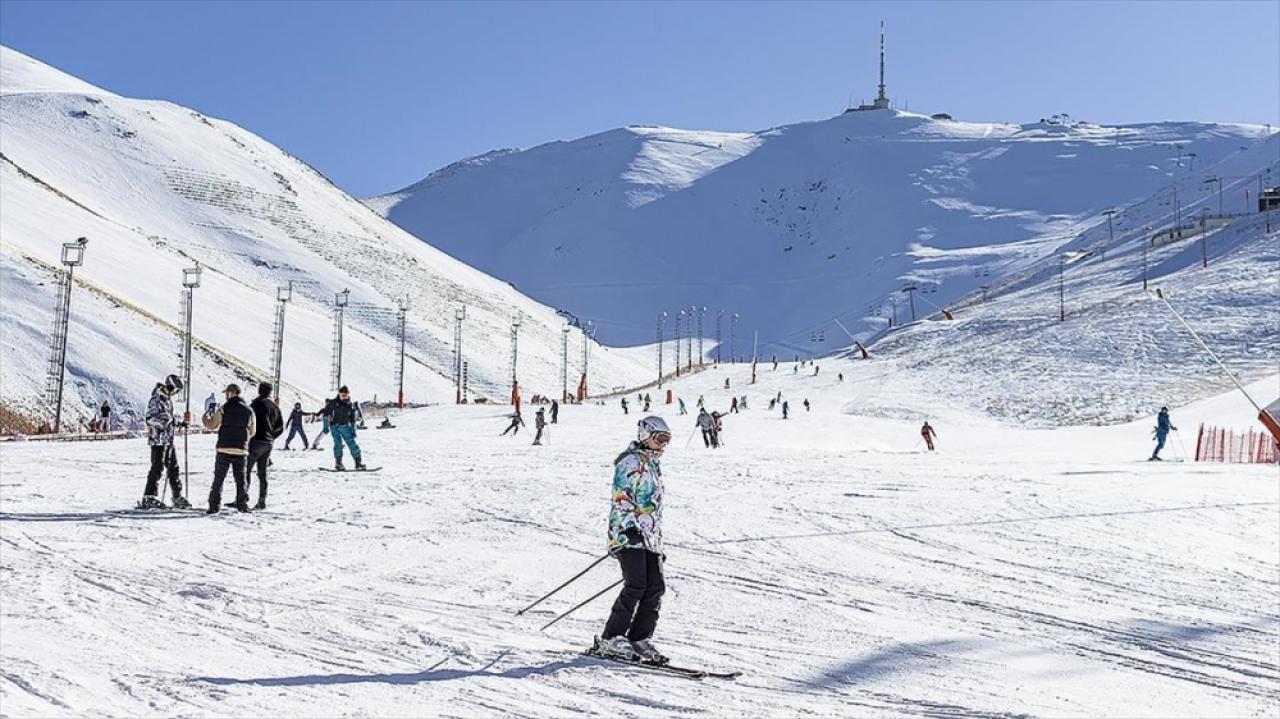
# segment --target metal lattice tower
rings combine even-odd
[[[456,394],[455,402],[461,404],[465,393],[465,362],[463,358],[463,321],[466,315],[466,308],[464,306],[455,310],[454,353],[454,374]]]
[[[699,366],[703,366],[705,356],[703,343],[704,339],[703,322],[706,306],[698,307],[697,325]]]
[[[271,358],[272,381],[275,400],[278,406],[280,399],[281,373],[286,307],[291,298],[293,284],[291,280],[287,287],[280,287],[277,291],[277,304],[273,329],[273,340]]]
[[[568,354],[568,340],[569,328],[562,328],[562,390],[561,403],[566,402],[568,398],[567,386]]]
[[[58,277],[57,296],[55,300],[54,325],[51,334],[47,384],[47,395],[54,408],[54,418],[53,429],[54,433],[60,432],[65,372],[66,354],[69,320],[71,290],[74,284],[74,267],[83,264],[85,250],[88,240],[82,236],[74,242],[62,244],[61,262],[67,269],[66,273],[59,273]]]
[[[398,389],[397,402],[400,408],[404,408],[404,388],[407,312],[409,305],[409,301],[407,297],[399,301],[397,314],[398,332],[398,362],[396,368],[395,382]]]
[[[349,289],[335,294],[334,315],[334,324],[332,332],[331,390],[335,393],[341,385],[343,346],[344,312],[349,300]]]
[[[518,362],[518,335],[521,324],[521,320],[518,316],[512,320],[511,331],[511,381],[513,392],[518,384],[518,374],[517,370]]]
[[[677,314],[675,324],[674,337],[676,354],[675,357],[676,377],[680,376],[682,364],[681,359],[681,347],[682,339],[681,332],[683,327],[685,314],[683,310],[679,310]]]
[[[184,289],[182,300],[183,324],[183,345],[182,349],[183,367],[183,375],[184,421],[190,421],[190,405],[193,394],[191,383],[191,376],[193,361],[193,320],[194,290],[200,286],[202,270],[198,261],[194,266],[183,270],[183,285]]]

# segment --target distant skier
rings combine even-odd
[[[612,487],[612,505],[609,517],[609,551],[618,559],[623,575],[623,588],[614,604],[602,633],[594,642],[593,651],[605,656],[665,665],[667,659],[654,646],[651,640],[658,620],[661,600],[665,590],[663,571],[662,507],[664,491],[659,460],[671,437],[670,429],[661,417],[649,416],[638,422],[637,438],[616,458]]]
[[[241,398],[239,385],[232,383],[224,389],[225,403],[220,407],[207,408],[201,420],[206,429],[217,430],[216,457],[213,480],[208,501],[208,514],[218,514],[222,505],[222,488],[228,470],[232,471],[236,492],[236,497],[233,506],[241,512],[249,512],[247,492],[247,461],[250,438],[257,432],[254,412]]]
[[[678,415],[684,415],[688,414],[686,406],[682,398],[678,398]]]
[[[769,404],[768,406],[768,410],[771,411],[773,410],[777,403],[777,402],[776,398],[770,398]]]
[[[772,359],[772,365],[773,363],[772,371],[776,371],[778,368],[778,361],[776,355],[774,355]]]
[[[535,415],[535,425],[536,435],[533,441],[532,445],[541,445],[541,440],[545,428],[547,424],[544,408],[539,408]]]
[[[175,421],[171,396],[182,389],[183,382],[177,375],[169,375],[164,383],[157,383],[149,400],[145,417],[150,455],[150,467],[142,501],[138,507],[144,509],[165,508],[157,495],[161,473],[167,474],[167,481],[173,497],[172,501],[175,508],[189,508],[191,503],[183,496],[179,469],[173,444],[174,429],[183,425]]]
[[[936,432],[926,419],[921,429],[921,434],[926,444],[929,451],[934,451],[935,447],[933,441],[936,436]]]
[[[1177,427],[1172,425],[1167,406],[1160,408],[1157,418],[1157,426],[1154,428],[1153,435],[1157,442],[1156,446],[1149,461],[1163,461],[1158,455],[1165,445],[1167,437],[1170,431],[1177,431]]]
[[[731,401],[731,405],[730,410],[731,413],[738,413],[739,409],[739,403],[737,397],[733,397]]]
[[[839,382],[843,382],[843,375],[842,373],[838,373],[838,380]]]
[[[330,418],[332,399],[327,399],[320,411],[312,414],[320,417],[322,424],[322,429],[310,446],[311,450],[319,450],[319,440],[331,433],[331,425]]]
[[[270,382],[261,382],[258,386],[258,396],[250,404],[255,416],[256,431],[250,440],[246,480],[246,495],[252,483],[252,474],[256,468],[259,483],[258,501],[252,509],[259,510],[265,509],[268,486],[267,474],[274,442],[283,432],[283,424],[280,411],[271,397],[273,386]]]
[[[723,445],[722,430],[722,415],[718,412],[711,412],[713,436],[712,441],[713,447],[718,448]]]
[[[696,405],[699,409],[703,409],[705,405],[704,396],[700,394],[697,400]]]
[[[696,419],[696,425],[701,431],[705,447],[710,448],[714,446],[714,426],[713,419],[704,408],[700,410],[699,414]]]
[[[740,400],[739,404],[739,408],[741,411],[745,411],[748,409],[747,400],[747,396],[743,395]]]
[[[335,470],[344,472],[343,457],[343,443],[350,449],[356,470],[365,470],[366,466],[362,461],[361,449],[356,441],[356,421],[362,416],[357,406],[351,401],[348,386],[339,387],[338,396],[330,400],[326,408],[334,444],[333,452],[335,461]]]
[[[789,402],[784,400],[782,404],[782,414],[784,420],[788,418],[789,410]]]
[[[814,375],[812,375],[816,377],[819,374],[820,366],[814,365]]]
[[[810,403],[809,401],[806,397],[803,401],[804,409],[805,407],[806,412],[810,412]]]
[[[100,409],[100,418],[98,429],[101,432],[111,432],[111,415],[112,411],[108,400],[104,400]]]
[[[510,418],[510,423],[500,436],[505,436],[509,433],[513,433],[513,436],[518,435],[519,427],[525,424],[523,420],[521,412],[518,409]]]
[[[557,400],[552,400],[550,411],[551,420],[549,421],[553,424],[558,424],[559,404]]]
[[[651,402],[650,395],[646,393],[643,399],[643,411],[647,414],[650,410],[650,406]]]
[[[622,397],[620,401],[621,407],[625,415],[629,414],[629,408],[628,403],[626,397]]]
[[[300,402],[296,402],[288,419],[289,433],[284,446],[284,450],[289,450],[289,444],[293,439],[295,435],[301,435],[304,450],[310,446],[303,425],[304,413]]]
[[[730,390],[730,378],[726,377],[724,383],[724,389],[728,390],[729,388]]]

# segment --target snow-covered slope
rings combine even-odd
[[[268,367],[277,286],[295,283],[284,332],[283,399],[312,401],[329,389],[333,296],[350,288],[342,379],[363,399],[393,397],[396,357],[394,310],[399,297],[410,300],[406,396],[411,402],[451,400],[453,321],[456,308],[466,305],[464,350],[473,394],[499,400],[509,393],[510,322],[522,316],[519,376],[526,391],[559,394],[562,315],[408,235],[355,201],[305,164],[241,128],[170,103],[123,98],[102,91],[7,48],[0,48],[0,253],[4,340],[0,399],[23,410],[40,414],[53,302],[53,275],[62,242],[89,237],[86,264],[77,270],[68,355],[69,421],[106,397],[119,407],[139,408],[155,380],[177,369],[179,296],[183,269],[198,260],[206,270],[195,300],[194,329],[197,345],[193,390],[200,398],[229,381],[264,379]],[[617,352],[596,346],[590,358],[593,388],[632,384],[649,376],[649,369]],[[572,329],[569,376],[573,386],[581,369],[582,330]]]
[[[1261,126],[1179,122],[1104,127],[1086,123],[1018,125],[941,120],[899,111],[871,111],[752,133],[707,132],[635,126],[521,151],[499,151],[456,163],[399,192],[366,201],[371,207],[424,240],[540,299],[598,321],[604,341],[629,344],[653,341],[657,312],[706,305],[703,335],[714,337],[715,311],[740,314],[738,354],[748,353],[752,329],[759,331],[764,356],[821,353],[843,336],[832,315],[861,337],[880,329],[894,292],[912,282],[940,306],[1033,263],[1099,221],[1101,210],[1141,200],[1257,143],[1266,133]],[[1226,210],[1240,211],[1244,190],[1230,187]],[[1270,160],[1259,155],[1238,174],[1256,174]],[[1180,202],[1201,202],[1210,196],[1198,186]]]

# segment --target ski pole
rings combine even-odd
[[[696,425],[695,427],[691,432],[686,442],[685,448],[688,448],[690,444],[693,437],[698,429]]]
[[[540,628],[539,631],[543,631],[575,611],[582,607],[623,583],[624,579],[619,579],[614,583],[555,618]]]
[[[606,554],[596,559],[587,567],[566,581],[524,608],[516,612],[516,616],[520,616],[525,612],[544,601],[584,575],[608,557],[612,556],[612,552],[607,552]]]

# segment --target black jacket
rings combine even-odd
[[[256,433],[251,438],[255,441],[272,441],[283,433],[283,425],[282,416],[278,408],[270,397],[259,396],[252,401],[251,407],[256,418]]]
[[[243,398],[237,396],[230,399],[221,407],[221,422],[218,428],[218,433],[216,445],[217,449],[238,449],[247,451],[250,437],[249,431],[251,420],[254,416],[253,410],[244,402]]]
[[[333,398],[329,400],[325,408],[321,413],[329,416],[331,426],[346,425],[354,425],[356,421],[356,410],[350,399]]]
[[[301,426],[303,423],[304,414],[303,410],[299,408],[300,409],[294,409],[289,417],[289,424],[292,426]]]

